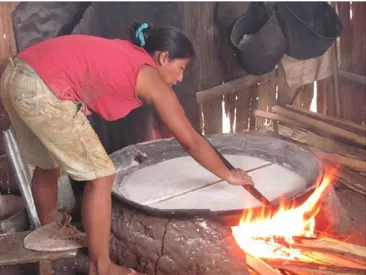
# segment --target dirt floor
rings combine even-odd
[[[349,189],[341,184],[336,184],[335,189],[336,193],[346,213],[346,218],[343,219],[342,223],[344,223],[341,227],[347,229],[343,233],[332,237],[348,242],[364,246],[366,246],[366,196]],[[85,255],[81,255],[76,258],[68,260],[57,261],[53,262],[54,274],[67,275],[86,274],[87,268],[87,258]],[[36,265],[32,264],[28,265],[7,267],[0,267],[0,275],[34,275],[38,274]]]

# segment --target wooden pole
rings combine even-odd
[[[325,152],[333,154],[338,154],[345,157],[362,161],[366,161],[366,151],[329,138],[317,134],[306,129],[291,126],[279,125],[279,134],[286,137],[291,138],[292,140],[318,148]]]
[[[299,125],[300,127],[299,123],[293,120],[286,117],[268,112],[260,110],[255,110],[254,113],[255,116],[268,119],[277,121],[285,123],[291,125]]]
[[[365,135],[366,133],[366,127],[360,124],[358,124],[348,120],[340,119],[321,114],[312,112],[301,107],[294,106],[290,105],[288,105],[285,107],[293,111],[301,114],[321,121],[332,125],[355,133],[361,135]]]
[[[327,133],[344,138],[351,141],[362,145],[366,145],[366,136],[361,136],[356,134],[339,128],[317,120],[312,118],[307,117],[279,106],[274,106],[271,110],[275,113],[292,119],[303,125],[314,128]]]

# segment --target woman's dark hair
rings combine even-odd
[[[169,26],[163,26],[154,28],[149,24],[134,23],[130,28],[130,39],[132,43],[140,47],[142,47],[151,55],[157,51],[167,51],[169,54],[169,59],[172,60],[178,58],[189,58],[193,59],[195,55],[194,49],[192,44],[182,31],[177,28]],[[142,37],[138,34],[141,33]]]

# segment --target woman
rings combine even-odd
[[[131,31],[131,42],[117,39],[111,39],[82,35],[69,35],[55,38],[39,43],[24,50],[11,60],[1,78],[1,97],[15,131],[17,142],[23,155],[28,162],[36,166],[32,180],[32,191],[37,211],[42,225],[54,222],[57,198],[57,183],[61,168],[72,178],[79,181],[86,181],[82,206],[82,219],[88,239],[89,262],[89,274],[130,274],[130,269],[117,266],[111,262],[109,255],[109,244],[111,205],[111,190],[114,180],[115,168],[85,116],[94,111],[107,120],[118,120],[144,103],[151,104],[171,132],[190,155],[204,167],[219,177],[234,185],[252,184],[251,178],[241,170],[228,170],[209,144],[193,129],[171,87],[182,80],[185,69],[194,56],[193,46],[187,38],[177,29],[170,27],[153,28],[146,24],[133,24]]]

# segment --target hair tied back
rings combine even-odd
[[[143,30],[148,28],[150,26],[146,23],[142,23],[144,24],[141,24],[139,28],[136,31],[136,39],[137,37],[140,41],[140,46],[143,47],[145,46],[146,42],[145,43],[145,38],[143,32]]]

